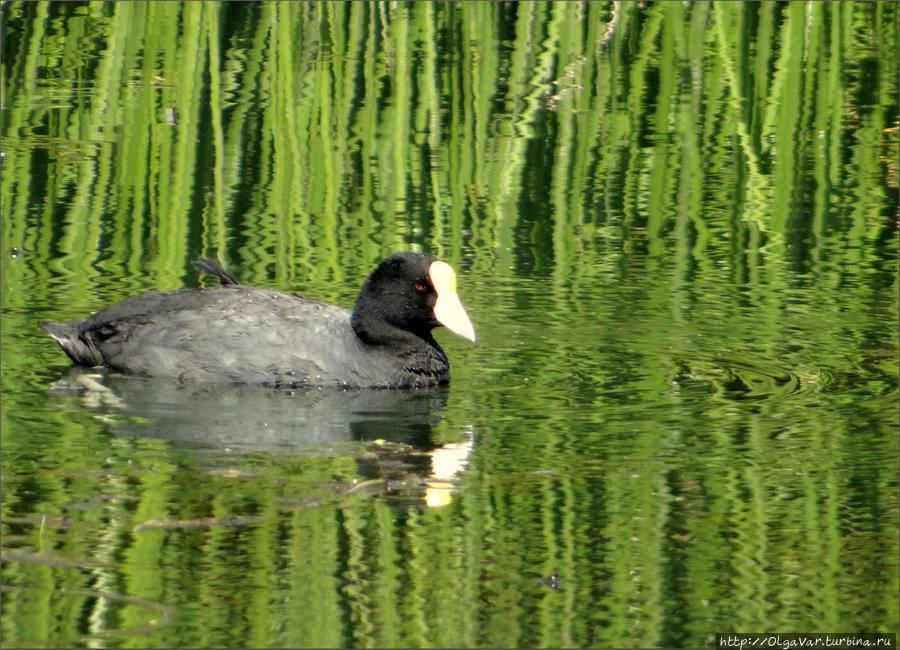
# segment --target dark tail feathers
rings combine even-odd
[[[206,257],[201,257],[196,260],[195,265],[203,271],[218,278],[223,286],[231,286],[240,285],[241,283],[237,277],[225,269],[214,259]]]

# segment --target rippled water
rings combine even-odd
[[[717,631],[895,631],[898,612],[898,308],[896,3],[480,3],[395,5],[378,3],[13,3],[5,3],[2,210],[2,461],[0,509],[3,647],[428,647],[696,647],[713,645]],[[192,259],[216,254],[244,281],[350,305],[375,262],[403,248],[428,251],[453,263],[478,343],[436,333],[451,361],[451,386],[419,391],[286,391],[244,386],[181,385],[73,367],[36,322],[81,316],[141,290],[203,285]]]
[[[42,360],[14,400],[29,407],[6,411],[9,428],[30,434],[6,440],[4,454],[29,471],[6,475],[17,499],[9,505],[7,548],[44,550],[63,542],[79,563],[67,569],[9,551],[10,566],[35,566],[44,572],[114,578],[123,552],[128,578],[106,589],[124,597],[144,570],[177,590],[149,600],[106,602],[131,617],[122,635],[190,643],[206,611],[185,580],[196,574],[213,594],[239,589],[242,602],[282,593],[278,619],[292,620],[295,598],[397,597],[394,608],[432,609],[421,630],[445,630],[447,644],[497,645],[526,639],[554,645],[707,641],[709,630],[752,629],[761,624],[841,627],[845,616],[874,630],[887,621],[896,539],[887,508],[895,503],[896,351],[893,347],[889,287],[874,293],[867,318],[844,318],[846,292],[805,285],[779,295],[778,322],[755,300],[767,298],[710,273],[709,291],[692,301],[638,273],[602,273],[578,283],[579,268],[566,269],[563,282],[511,271],[488,277],[463,264],[460,289],[480,336],[476,346],[443,334],[454,377],[449,389],[413,391],[275,391],[250,387],[180,386],[92,371],[71,371],[52,343],[35,330],[20,335],[20,353]],[[312,637],[324,643],[354,641],[366,623],[350,621],[337,637],[307,626],[266,634],[271,643],[292,645]],[[249,634],[222,619],[206,638],[225,644]],[[87,607],[99,586],[63,592],[72,606]],[[498,628],[459,628],[451,621],[474,616]],[[871,601],[871,590],[884,590],[880,607]],[[47,489],[52,489],[59,505],[47,508]],[[5,314],[26,324],[34,314]],[[864,613],[847,602],[873,603]],[[586,617],[594,622],[583,630],[573,625]],[[7,589],[26,588],[15,576]],[[43,516],[65,520],[55,529]],[[463,599],[445,612],[447,598]],[[376,625],[369,634],[391,635]],[[512,637],[509,620],[521,622]],[[544,613],[530,623],[532,608]]]

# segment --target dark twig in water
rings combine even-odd
[[[36,526],[42,526],[67,527],[71,526],[72,521],[66,517],[45,516],[8,516],[0,517],[0,523],[7,524],[12,524]]]
[[[359,482],[344,490],[332,495],[325,496],[321,498],[301,502],[288,504],[288,509],[293,510],[306,510],[333,504],[339,501],[345,497],[359,491],[377,486],[381,488],[378,492],[382,493],[387,486],[387,482],[383,479],[379,478]]]
[[[59,556],[42,553],[37,553],[21,550],[7,550],[0,551],[0,562],[23,562],[39,564],[50,567],[59,568],[93,569],[98,568],[105,568],[108,566],[103,563],[88,559],[70,559]]]
[[[262,517],[254,515],[229,515],[231,516],[184,519],[152,519],[136,525],[132,531],[139,532],[146,530],[165,529],[207,528],[220,527],[237,527],[261,521]]]

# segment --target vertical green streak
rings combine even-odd
[[[295,52],[304,50],[307,43],[306,34],[298,41],[303,13],[315,7],[301,4],[280,3],[273,7],[270,50],[278,64],[272,69],[269,111],[271,115],[272,130],[270,143],[273,157],[272,182],[269,188],[267,212],[274,217],[265,245],[273,250],[275,259],[275,279],[283,283],[295,254],[295,233],[299,228],[309,232],[308,211],[310,206],[304,200],[302,188],[308,186],[307,174],[320,184],[319,190],[328,191],[327,179],[319,175],[321,167],[310,165],[301,152],[315,145],[311,141],[301,144],[301,139],[308,138],[311,131],[312,108],[318,89],[305,93],[301,89],[304,84],[296,84],[299,67],[295,60]],[[313,209],[323,210],[324,206],[318,204]],[[325,94],[326,103],[331,97]]]
[[[256,15],[255,28],[246,39],[247,43],[239,42],[229,60],[230,66],[226,64],[225,85],[230,104],[224,136],[223,166],[230,197],[234,195],[245,173],[244,160],[257,147],[262,147],[263,143],[249,137],[248,124],[262,93],[263,63],[267,54],[264,44],[269,37],[269,30],[264,7]],[[260,199],[262,192],[258,185],[250,196],[250,213],[255,215],[263,210]],[[268,169],[268,160],[261,158],[257,170],[258,178],[266,178],[262,172]],[[230,262],[229,250],[223,250],[219,252],[224,262]],[[228,234],[233,237],[240,234],[229,230]]]
[[[571,221],[581,221],[580,213],[570,214],[569,194],[578,190],[571,186],[573,154],[576,149],[574,101],[576,70],[582,64],[574,47],[582,41],[582,21],[574,19],[574,14],[582,8],[574,3],[557,3],[553,7],[555,18],[551,20],[547,41],[549,47],[556,49],[561,63],[565,63],[561,70],[558,66],[556,91],[558,99],[557,105],[558,125],[557,142],[552,180],[553,230],[554,282],[560,288],[566,280],[571,263],[571,243],[574,239],[574,228]],[[561,291],[556,295],[565,295]]]
[[[398,243],[404,240],[404,233],[401,229],[398,233],[398,219],[396,219],[397,201],[396,193],[398,185],[405,188],[404,181],[396,178],[396,162],[398,158],[396,152],[396,144],[398,137],[394,132],[398,119],[396,113],[404,108],[398,105],[397,94],[397,64],[396,57],[397,27],[394,23],[403,21],[403,17],[395,15],[405,10],[385,3],[377,3],[374,18],[381,38],[380,47],[376,56],[375,78],[386,77],[383,85],[391,90],[385,93],[384,100],[376,105],[376,142],[381,142],[382,146],[373,148],[373,161],[377,170],[378,204],[381,214],[381,239],[389,248],[396,247]]]
[[[349,612],[351,636],[351,647],[371,647],[374,643],[374,622],[372,618],[373,610],[370,597],[366,592],[366,554],[365,521],[362,510],[355,508],[346,508],[342,511],[343,517],[343,533],[347,545],[343,592]]]
[[[761,174],[759,167],[759,162],[751,141],[749,128],[742,117],[744,111],[738,111],[736,118],[737,122],[736,127],[740,145],[746,161],[747,185],[746,193],[748,201],[743,217],[749,220],[760,231],[768,231],[767,216],[768,207],[767,182]],[[740,89],[738,72],[735,67],[733,42],[734,28],[729,29],[728,20],[732,12],[742,7],[731,2],[715,2],[713,8],[719,42],[719,50],[733,103],[738,107],[743,105],[744,99]]]
[[[69,229],[64,237],[61,246],[68,253],[67,258],[81,261],[78,277],[91,283],[96,274],[92,267],[97,258],[85,256],[83,252],[87,250],[98,251],[103,213],[107,206],[105,198],[116,195],[113,186],[114,173],[112,155],[102,155],[95,162],[78,165],[82,174],[73,202],[76,207]],[[104,125],[119,123],[119,111],[122,103],[121,90],[123,82],[125,39],[130,26],[133,5],[116,6],[106,42],[108,55],[100,61],[96,75],[94,104],[89,119],[83,121],[79,137],[89,141],[110,143],[116,134],[104,131]],[[101,5],[91,5],[91,10],[100,12]]]
[[[897,160],[896,148],[892,157],[885,156],[885,112],[881,107],[891,107],[897,104],[896,89],[891,93],[894,97],[876,90],[872,93],[879,102],[877,106],[858,116],[859,125],[855,133],[856,146],[852,149],[851,164],[846,170],[856,179],[852,193],[854,197],[851,227],[847,239],[848,246],[847,250],[848,258],[854,262],[867,259],[871,247],[869,243],[878,239],[885,226],[878,220],[871,219],[871,215],[885,205],[885,184],[884,160]],[[854,7],[854,14],[859,15],[859,21],[867,25],[873,23],[877,16],[873,15],[876,9],[874,5]],[[896,47],[882,64],[888,69],[897,70],[897,55]],[[853,88],[858,92],[863,92],[863,88]],[[861,87],[864,82],[861,78],[858,83]]]
[[[28,189],[31,179],[28,161],[30,154],[24,142],[15,147],[10,146],[18,139],[25,138],[30,134],[32,121],[40,118],[27,98],[38,95],[37,73],[40,68],[41,44],[45,40],[49,3],[36,3],[34,18],[28,26],[30,36],[24,55],[14,61],[9,69],[5,60],[2,68],[2,95],[3,109],[0,113],[2,121],[3,148],[7,156],[2,163],[0,180],[0,215],[19,215],[17,219],[4,218],[0,234],[3,251],[8,251],[13,245],[49,257],[49,236],[52,224],[48,217],[43,226],[32,233],[27,232],[25,215],[31,210]],[[47,269],[40,265],[35,265],[33,270],[45,284],[48,277]],[[14,6],[8,4],[3,10],[10,13]],[[4,286],[3,296],[8,296],[12,293]]]
[[[165,602],[166,581],[161,566],[167,534],[160,530],[148,530],[139,532],[132,532],[133,540],[123,552],[122,574],[126,593],[143,598]],[[154,519],[167,518],[167,505],[171,497],[171,490],[175,483],[176,466],[165,460],[165,453],[146,457],[145,464],[151,458],[156,458],[145,468],[147,472],[142,479],[139,488],[134,496],[137,500],[131,521],[132,525]],[[136,608],[128,608],[121,614],[124,627],[143,624],[145,612]],[[150,450],[162,451],[162,442],[140,442]]]
[[[516,30],[512,70],[510,74],[510,87],[522,89],[507,111],[516,116],[510,125],[517,137],[510,138],[506,146],[498,152],[497,172],[499,196],[494,201],[493,227],[491,237],[498,249],[498,261],[504,266],[508,265],[513,241],[513,232],[517,217],[517,207],[525,160],[525,152],[532,126],[542,108],[542,101],[550,91],[559,32],[558,22],[561,18],[559,6],[529,3],[520,7]],[[536,35],[545,29],[548,37],[538,44]]]
[[[827,174],[828,144],[830,137],[828,130],[828,120],[838,103],[831,100],[833,96],[829,93],[828,72],[829,53],[828,36],[825,28],[826,18],[828,22],[837,19],[832,5],[817,4],[812,6],[811,26],[807,70],[813,70],[815,74],[804,86],[809,90],[811,106],[809,110],[814,120],[810,126],[813,130],[812,153],[812,171],[816,186],[813,201],[813,212],[811,222],[811,233],[815,240],[817,261],[821,262],[824,256],[824,251],[821,246],[824,236],[825,221],[831,190]]]
[[[826,163],[829,185],[839,191],[844,189],[842,174],[842,159],[843,103],[843,71],[845,66],[844,51],[847,42],[843,32],[851,7],[847,2],[832,6],[831,31],[829,35],[830,51],[828,70],[828,89],[831,100],[831,109],[828,113],[828,128],[826,129],[827,155]]]
[[[595,85],[597,89],[597,100],[593,108],[598,114],[596,130],[592,131],[597,142],[593,188],[595,193],[602,196],[604,214],[612,213],[618,217],[620,211],[612,206],[621,198],[621,147],[623,139],[622,131],[626,126],[622,111],[618,110],[619,100],[627,73],[624,66],[620,67],[615,63],[622,57],[623,40],[621,35],[628,27],[631,21],[631,13],[623,9],[631,4],[613,3],[615,17],[610,20],[615,21],[616,29],[610,34],[611,25],[607,24],[606,31],[609,35],[609,41],[601,48],[597,48],[597,69]]]
[[[701,144],[698,138],[694,120],[695,114],[693,110],[697,105],[696,97],[685,88],[683,84],[679,84],[678,91],[679,100],[673,119],[682,137],[679,160],[675,161],[681,171],[678,185],[677,210],[679,215],[686,214],[690,220],[696,233],[696,242],[691,253],[706,267],[711,264],[707,249],[710,232],[703,214],[703,188],[705,179]],[[679,5],[676,10],[669,9],[672,13],[670,29],[675,32],[675,57],[684,64],[693,64],[688,59],[688,52],[691,42],[691,34],[695,19],[699,21],[707,19],[708,5],[700,7],[694,5],[689,21]]]
[[[338,572],[339,560],[337,523],[333,513],[323,510],[312,510],[307,512],[296,512],[291,519],[292,537],[289,544],[290,562],[290,580],[286,598],[289,610],[294,611],[294,602],[300,611],[318,612],[316,616],[286,616],[284,641],[287,646],[298,647],[311,644],[313,638],[324,647],[349,645],[345,623],[342,619],[341,602],[333,596],[339,592],[340,578]],[[322,560],[314,564],[309,561],[312,555]]]
[[[319,218],[321,222],[322,240],[319,245],[325,249],[326,257],[338,281],[342,274],[338,260],[338,245],[336,236],[338,208],[336,198],[338,187],[341,181],[340,165],[336,164],[336,145],[333,136],[337,130],[334,121],[336,113],[331,112],[333,107],[339,106],[340,81],[342,77],[343,61],[343,52],[337,49],[338,45],[334,40],[334,36],[338,31],[336,23],[340,18],[334,14],[335,7],[345,6],[332,3],[323,6],[322,19],[328,27],[328,32],[332,35],[330,48],[320,47],[316,68],[317,126],[318,144],[320,148],[318,164],[322,171],[314,176],[320,177],[323,194]]]
[[[472,221],[472,227],[475,241],[496,241],[488,225],[478,219],[478,213],[474,208],[471,193],[471,152],[468,147],[457,147],[453,143],[468,141],[466,128],[471,112],[469,108],[471,103],[464,93],[468,87],[466,74],[471,65],[468,52],[463,47],[455,47],[446,56],[449,60],[441,79],[441,84],[444,89],[448,123],[441,147],[441,161],[445,164],[448,171],[448,201],[454,214],[452,219],[461,221],[464,210],[468,207]],[[448,34],[453,36],[454,44],[462,39],[462,25],[464,4],[447,4],[445,10],[449,25]]]
[[[377,547],[375,562],[378,572],[377,580],[372,584],[373,602],[377,603],[381,614],[375,617],[376,635],[373,640],[378,647],[396,647],[405,643],[401,632],[403,621],[403,612],[400,608],[399,597],[403,589],[401,568],[403,561],[396,547],[397,536],[391,508],[380,506],[375,508],[373,515],[375,519],[376,535],[375,543]]]
[[[173,61],[179,48],[176,28],[172,23],[181,16],[178,5],[171,3],[155,3],[150,5],[149,20],[163,26],[148,35],[146,58],[155,62],[159,61],[157,73],[161,81],[160,94],[155,112],[150,119],[152,148],[148,152],[148,174],[152,191],[146,213],[151,222],[150,232],[151,244],[161,257],[149,261],[148,266],[160,265],[160,258],[166,259],[161,266],[169,272],[163,286],[171,287],[177,275],[172,273],[171,262],[175,245],[166,235],[167,225],[175,218],[183,225],[185,220],[172,215],[171,207],[183,186],[176,181],[173,173],[175,153],[175,129],[183,129],[187,116],[179,114],[184,107],[173,98],[173,89],[178,80],[179,70]],[[186,83],[178,86],[190,86]],[[162,279],[157,275],[158,283]]]
[[[173,64],[169,78],[181,80],[177,85],[173,98],[177,113],[177,123],[171,160],[165,160],[162,164],[171,164],[175,170],[190,170],[190,173],[173,173],[171,188],[160,188],[166,197],[160,202],[164,209],[160,215],[158,238],[159,256],[157,263],[157,277],[161,287],[170,288],[179,286],[186,265],[187,221],[183,216],[192,213],[194,184],[200,124],[200,97],[203,87],[203,74],[207,64],[206,42],[196,36],[205,32],[203,25],[210,5],[202,3],[184,4],[182,18],[184,24],[178,58]]]
[[[49,567],[28,563],[8,563],[3,574],[5,584],[27,586],[18,597],[8,591],[0,592],[3,602],[3,615],[0,619],[0,630],[4,639],[8,639],[22,646],[47,647],[56,642],[59,636],[68,637],[72,630],[66,628],[60,636],[59,616],[57,600],[55,596],[56,582],[53,572]]]
[[[470,61],[472,76],[470,82],[472,101],[467,107],[466,112],[471,120],[472,149],[473,157],[472,163],[473,183],[479,184],[479,180],[488,176],[484,158],[473,153],[489,150],[488,132],[491,115],[490,107],[497,87],[497,73],[498,63],[496,45],[492,29],[496,22],[496,12],[499,6],[495,3],[470,3],[463,6],[463,42],[471,44],[466,49],[473,53]],[[548,47],[556,48],[555,36],[550,34],[548,38]]]
[[[797,152],[801,105],[804,31],[806,5],[798,0],[794,0],[788,6],[781,52],[776,64],[777,69],[773,80],[764,127],[764,135],[773,135],[776,145],[774,156],[774,182],[769,223],[774,232],[783,233],[793,206],[799,160]]]
[[[650,170],[647,189],[647,229],[649,241],[649,250],[652,257],[658,256],[663,251],[662,229],[665,222],[671,215],[671,209],[666,207],[672,204],[672,181],[674,177],[670,172],[673,162],[668,156],[673,155],[678,149],[669,145],[670,123],[675,82],[674,37],[673,12],[679,6],[670,3],[661,6],[661,19],[665,19],[658,57],[660,61],[659,70],[659,86],[655,101],[656,108],[654,122],[653,138],[655,142],[648,163]],[[686,226],[687,216],[680,211],[675,216],[678,221],[676,229],[679,234],[677,257],[682,262],[686,260],[688,253],[686,246]],[[649,36],[644,42],[650,47],[653,42]],[[647,52],[645,56],[649,57],[651,53]]]
[[[763,126],[763,120],[769,94],[771,59],[778,50],[779,44],[778,35],[774,33],[774,17],[779,12],[778,3],[768,0],[762,0],[756,7],[758,23],[755,37],[756,49],[752,72],[754,100],[751,107],[751,121],[749,134],[754,152],[758,154],[770,148],[762,136]]]
[[[676,323],[683,318],[678,306],[687,300],[691,281],[692,258],[706,255],[699,241],[692,250],[691,243],[693,236],[692,229],[704,234],[706,230],[700,215],[693,214],[690,204],[686,205],[678,186],[686,183],[696,168],[684,164],[684,152],[692,147],[690,141],[694,128],[679,129],[672,136],[670,125],[677,123],[677,108],[683,103],[671,101],[679,96],[676,79],[678,65],[682,60],[676,53],[676,35],[683,27],[684,19],[681,4],[669,3],[664,6],[664,27],[661,40],[659,88],[655,118],[655,141],[647,200],[649,251],[652,256],[659,256],[663,249],[661,228],[666,219],[674,218],[674,255],[671,290],[671,314]],[[676,167],[683,171],[676,176],[669,171]]]
[[[388,214],[393,218],[399,217],[398,208],[405,211],[407,204],[407,177],[406,164],[409,157],[409,142],[411,89],[410,64],[408,53],[409,12],[412,10],[407,6],[398,6],[390,26],[390,38],[396,45],[393,54],[393,71],[390,122],[385,124],[391,129],[390,159],[392,184],[391,191],[388,195]],[[394,240],[396,245],[402,245],[403,237],[398,237]]]
[[[357,115],[354,131],[358,144],[361,162],[359,199],[362,215],[359,233],[364,252],[371,252],[380,248],[374,239],[376,235],[375,220],[372,211],[377,213],[375,179],[375,153],[374,148],[377,130],[376,75],[375,11],[372,4],[352,4],[353,11],[357,17],[354,26],[359,22],[363,25],[356,29],[356,40],[360,42],[361,53],[358,58],[362,59],[361,70],[364,88]],[[368,23],[364,20],[368,15]]]
[[[119,586],[119,573],[116,567],[117,556],[128,546],[124,540],[128,537],[125,497],[129,490],[129,486],[123,476],[111,475],[104,483],[106,493],[116,495],[112,503],[108,504],[104,513],[110,521],[103,531],[96,550],[93,555],[94,559],[106,564],[91,571],[91,587],[99,591],[115,593]],[[110,611],[116,607],[108,598],[98,598],[95,602],[89,617],[88,629],[92,635],[97,636],[114,631],[114,626],[109,626]]]
[[[112,250],[121,251],[122,255],[111,256],[105,265],[106,271],[117,272],[126,270],[129,277],[139,277],[143,273],[146,242],[143,237],[142,226],[146,217],[144,213],[149,193],[147,170],[148,153],[152,145],[150,137],[151,125],[157,118],[155,101],[157,93],[152,66],[146,55],[149,44],[145,33],[140,33],[136,26],[146,23],[149,8],[146,4],[138,4],[133,7],[129,28],[133,34],[126,41],[123,59],[137,74],[137,79],[131,84],[125,83],[126,87],[123,98],[124,114],[137,116],[137,126],[129,130],[126,137],[122,132],[117,134],[120,163],[118,169],[114,170],[115,200],[111,200],[108,210],[115,206],[112,222],[123,226],[112,228]],[[128,288],[135,289],[135,283]]]
[[[278,25],[282,3],[267,3],[261,6],[258,25],[253,41],[254,45],[250,53],[258,52],[258,56],[250,56],[243,76],[245,84],[256,92],[247,94],[246,99],[254,98],[261,103],[259,112],[258,161],[255,175],[259,189],[253,193],[252,210],[243,223],[243,234],[246,239],[241,255],[245,275],[258,281],[268,276],[267,269],[271,254],[276,248],[272,235],[273,217],[282,214],[281,207],[275,201],[273,188],[276,183],[276,143],[280,135],[276,102],[274,78],[279,68],[270,61],[277,61]],[[237,122],[234,129],[239,134]]]
[[[595,46],[589,51],[583,51],[581,63],[576,75],[576,89],[573,109],[574,133],[574,159],[570,185],[581,190],[571,192],[570,201],[573,209],[582,209],[579,219],[579,237],[583,237],[583,228],[585,220],[589,218],[586,213],[599,206],[585,205],[584,197],[589,196],[592,190],[590,178],[591,167],[600,157],[598,152],[602,146],[599,135],[603,116],[603,108],[609,88],[600,82],[599,76],[604,68],[600,48]],[[578,22],[583,22],[582,37],[584,42],[594,44],[600,41],[603,23],[599,13],[605,6],[600,3],[585,3],[578,8],[585,13]]]
[[[226,233],[225,217],[226,197],[225,162],[226,150],[222,119],[222,112],[224,108],[221,71],[222,65],[219,43],[221,38],[219,21],[220,7],[208,2],[206,28],[208,41],[210,88],[210,110],[214,157],[213,172],[213,211],[215,222],[205,220],[204,235],[208,238],[203,245],[205,250],[211,249],[223,254],[226,248]]]
[[[605,588],[606,594],[605,603],[607,612],[602,625],[595,619],[590,645],[601,647],[613,647],[625,645],[630,635],[627,625],[629,617],[629,606],[634,587],[629,572],[633,565],[628,549],[634,546],[635,538],[631,533],[628,523],[611,516],[603,531],[608,541],[604,549],[602,565],[609,578]],[[611,475],[605,482],[605,505],[610,512],[620,512],[627,498],[623,483],[628,480],[621,470]],[[594,612],[595,618],[600,619],[599,612]]]
[[[624,169],[625,181],[623,201],[624,223],[630,225],[643,216],[645,210],[642,204],[648,197],[645,186],[646,154],[638,147],[642,136],[642,107],[646,92],[646,76],[651,54],[655,51],[662,19],[662,5],[653,5],[640,29],[640,39],[637,44],[637,52],[629,71],[628,90],[625,105],[625,114],[622,118],[624,135],[627,140],[627,162]],[[654,273],[658,260],[652,256],[647,259],[649,273]]]
[[[429,588],[429,568],[426,563],[424,540],[420,534],[423,529],[419,513],[415,510],[410,510],[406,515],[405,529],[409,532],[404,536],[401,553],[405,560],[405,581],[408,586],[401,594],[401,611],[405,614],[402,622],[403,638],[403,645],[410,647],[427,647],[432,645],[428,636],[429,626],[426,618],[425,595]]]
[[[334,270],[336,278],[340,281],[345,281],[345,271],[352,266],[351,260],[359,258],[358,242],[355,242],[355,231],[352,236],[342,225],[343,220],[359,214],[355,203],[358,198],[354,178],[353,154],[357,152],[357,142],[353,134],[353,123],[357,101],[356,84],[360,75],[361,43],[358,30],[362,27],[361,15],[349,4],[338,4],[332,22],[333,58],[333,80],[336,96],[335,103],[334,150],[335,154],[334,181],[335,206],[331,215],[330,228],[335,247]]]
[[[430,160],[425,163],[429,165],[428,192],[432,201],[432,219],[433,223],[432,248],[441,258],[457,259],[462,245],[462,213],[458,206],[443,204],[441,191],[448,170],[444,167],[441,155],[441,141],[442,137],[441,122],[440,81],[437,70],[437,51],[436,42],[434,4],[426,3],[416,8],[417,32],[422,44],[421,52],[422,62],[418,81],[419,93],[419,106],[416,130],[427,133],[426,139]],[[450,240],[450,252],[442,249],[448,236]],[[449,226],[449,234],[445,232],[445,224]]]

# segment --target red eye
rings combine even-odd
[[[417,281],[414,285],[415,290],[419,292],[423,292],[426,291],[427,287],[425,283],[420,281]]]

